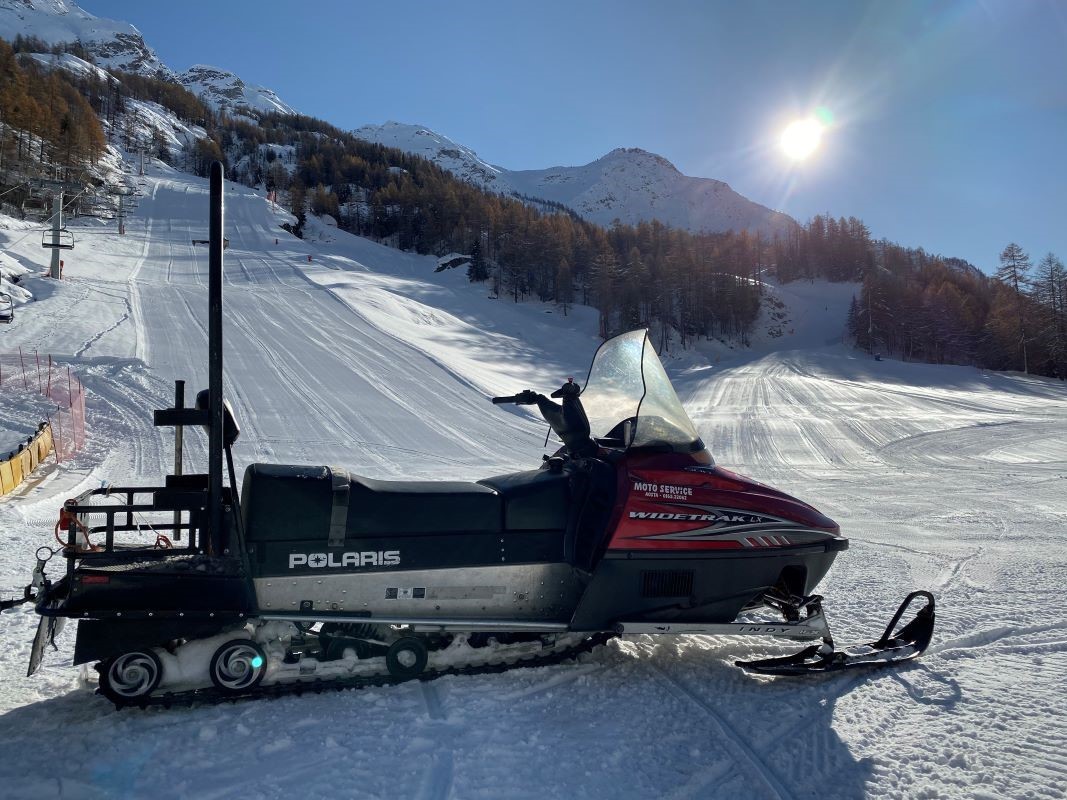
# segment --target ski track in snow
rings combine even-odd
[[[769,766],[726,719],[716,709],[714,705],[706,700],[697,692],[690,688],[678,677],[662,670],[653,660],[648,665],[671,685],[673,691],[679,692],[706,713],[714,723],[726,743],[726,747],[735,751],[735,764],[746,762],[752,767],[757,782],[763,784],[777,800],[792,800],[793,795]]]
[[[451,795],[454,767],[454,758],[446,739],[441,750],[433,756],[430,765],[426,770],[417,796],[422,800],[445,800]],[[438,693],[432,682],[420,682],[420,686],[425,702],[428,714],[431,720],[444,721],[447,716]]]
[[[906,590],[931,588],[939,601],[934,643],[923,659],[896,668],[790,680],[745,675],[732,661],[799,650],[800,644],[709,637],[619,638],[569,664],[389,687],[190,709],[115,712],[71,666],[73,635],[65,633],[37,676],[23,678],[36,618],[26,607],[0,616],[0,718],[6,734],[0,777],[3,797],[232,797],[599,798],[1062,798],[1067,752],[1067,615],[1059,600],[1067,573],[1067,390],[1056,381],[867,358],[837,344],[850,296],[846,287],[799,283],[776,287],[796,322],[792,341],[696,369],[693,354],[667,360],[681,395],[717,462],[806,499],[837,520],[852,541],[820,588],[837,642],[847,644],[877,637]],[[252,461],[341,465],[377,478],[470,479],[538,466],[545,432],[540,420],[490,407],[485,397],[527,388],[552,389],[568,374],[582,375],[596,343],[595,313],[577,307],[566,321],[551,307],[494,300],[453,272],[434,274],[435,259],[391,250],[309,222],[306,241],[278,229],[284,216],[247,188],[227,185],[226,382],[243,434],[235,449],[239,470]],[[46,469],[0,504],[0,595],[11,596],[27,582],[35,548],[48,542],[61,500],[95,485],[157,484],[173,463],[169,432],[152,427],[150,411],[171,404],[174,378],[187,380],[187,402],[206,381],[207,249],[191,244],[207,232],[207,182],[155,166],[124,237],[98,231],[79,239],[62,284],[28,279],[38,298],[5,330],[5,347],[52,353],[76,369],[87,389],[89,444],[73,463]],[[186,469],[203,463],[204,436],[186,435]],[[41,259],[40,251],[24,243],[13,249],[25,264]]]

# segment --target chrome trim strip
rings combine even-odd
[[[349,620],[363,623],[389,625],[404,625],[426,631],[514,631],[559,633],[569,631],[567,623],[558,623],[546,621],[502,620],[474,620],[446,618],[436,619],[430,618],[388,617],[348,615],[327,612],[322,614],[280,614],[276,613],[260,614],[256,618],[271,620],[312,622],[326,620]]]

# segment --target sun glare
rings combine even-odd
[[[788,125],[781,135],[780,143],[783,150],[788,157],[796,161],[802,161],[811,155],[819,146],[823,130],[823,126],[817,119],[809,118],[795,121]]]

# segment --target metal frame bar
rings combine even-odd
[[[824,639],[830,636],[829,627],[821,611],[801,622],[795,623],[684,623],[622,622],[616,624],[615,631],[620,634],[660,634],[683,635],[693,634],[743,636],[768,636],[807,640]]]
[[[222,486],[223,482],[223,333],[222,322],[223,288],[222,276],[223,262],[223,233],[224,215],[223,166],[217,161],[212,164],[210,174],[209,251],[209,405],[210,422],[209,433],[209,497],[208,514],[209,532],[208,553],[215,554],[220,550],[223,534]]]
[[[194,514],[197,510],[179,504],[157,501],[154,496],[150,502],[135,503],[135,495],[171,491],[166,487],[115,487],[92,490],[80,496],[78,502],[91,496],[120,497],[125,501],[111,505],[84,505],[79,502],[67,509],[85,525],[87,535],[105,533],[104,549],[100,551],[83,551],[68,547],[62,555],[71,560],[90,560],[113,557],[115,550],[115,532],[151,531],[177,534],[181,531],[189,531],[188,545],[158,551],[163,554],[194,553],[199,552],[197,544],[197,525]],[[165,522],[160,520],[139,523],[134,520],[134,515],[140,512],[165,512],[172,511],[179,517],[177,522]],[[86,519],[101,515],[105,517],[105,523],[97,525],[89,525]],[[183,511],[189,512],[188,522],[180,522],[180,516]],[[116,524],[117,515],[125,515],[125,523]],[[156,552],[151,548],[139,548],[145,554]],[[73,541],[68,536],[68,545]]]
[[[513,620],[489,620],[416,618],[402,617],[373,617],[325,612],[320,613],[260,614],[254,615],[257,619],[306,622],[331,621],[350,621],[372,624],[409,626],[418,631],[429,632],[460,631],[515,631],[556,633],[569,632],[568,624],[545,621]]]

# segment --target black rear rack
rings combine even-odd
[[[67,559],[67,574],[72,575],[77,562],[90,567],[96,562],[140,561],[183,555],[213,555],[225,549],[229,536],[208,536],[210,502],[206,475],[167,476],[167,487],[104,487],[91,490],[64,504],[67,543],[62,552]],[[151,544],[123,543],[123,534],[147,533],[157,536]],[[228,487],[224,487],[223,507],[231,509]],[[112,499],[116,502],[91,502],[92,498]],[[85,536],[87,547],[80,540],[80,534]],[[161,513],[169,514],[168,518],[159,518]]]

